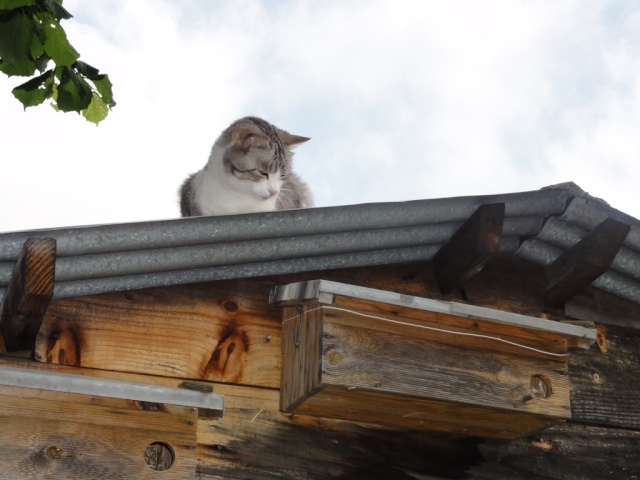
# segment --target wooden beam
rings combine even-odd
[[[545,296],[545,304],[550,307],[558,308],[563,306],[565,302],[577,294],[589,285],[607,270],[612,263],[630,229],[630,226],[609,217],[601,223],[591,232],[547,267],[547,284]]]
[[[28,239],[25,243],[21,254],[15,266],[0,309],[0,315],[1,329],[4,345],[0,345],[1,351],[32,350],[45,313],[53,295],[55,268],[56,239],[45,239]]]
[[[125,292],[114,292],[97,295],[57,300],[51,303],[38,334],[33,357],[42,362],[161,375],[189,379],[204,379],[275,388],[280,384],[280,346],[281,310],[268,304],[268,287],[260,290],[259,283],[232,282],[215,285],[202,284]]]
[[[574,419],[512,441],[407,429],[391,430],[370,424],[279,412],[279,390],[227,384],[214,384],[215,392],[225,396],[225,415],[220,419],[197,419],[197,447],[193,451],[187,423],[174,424],[174,415],[179,414],[184,421],[194,421],[177,411],[142,410],[143,405],[137,405],[145,419],[123,409],[130,408],[115,400],[91,399],[94,410],[79,416],[86,405],[61,401],[58,397],[48,399],[56,404],[33,404],[34,399],[44,400],[33,390],[23,411],[0,410],[0,450],[9,454],[0,465],[8,474],[25,465],[40,474],[47,466],[62,479],[74,467],[82,468],[81,458],[92,462],[95,471],[113,473],[111,478],[170,478],[179,465],[160,473],[145,467],[125,477],[111,469],[126,462],[132,469],[140,462],[140,441],[147,431],[153,433],[151,441],[164,441],[178,448],[176,458],[189,463],[197,456],[196,479],[339,478],[430,478],[435,479],[468,478],[472,479],[507,478],[517,480],[536,478],[632,478],[640,469],[640,458],[637,454],[640,437],[639,384],[636,380],[639,362],[640,334],[626,329],[612,329],[607,334],[610,343],[608,354],[602,355],[596,348],[573,352],[570,357],[569,379],[572,385],[571,404]],[[53,365],[0,355],[0,365],[4,365],[174,386],[182,379]],[[155,477],[135,476],[143,471],[150,471]],[[81,457],[71,458],[72,454],[85,447]],[[83,472],[77,470],[77,478],[89,478]],[[21,434],[11,434],[18,425]],[[47,408],[31,414],[34,408]],[[18,463],[20,457],[30,460]],[[46,454],[52,446],[51,458]],[[178,434],[183,439],[171,439]]]
[[[0,419],[2,426],[0,433],[0,462],[3,478],[22,480],[37,478],[81,479],[96,478],[110,478],[155,480],[159,478],[181,480],[195,477],[197,465],[197,409],[183,406],[54,392],[25,388],[3,386],[0,395]]]
[[[482,204],[452,236],[449,240],[436,254],[433,259],[433,264],[438,285],[442,293],[447,293],[460,288],[470,279],[480,271],[499,249],[502,230],[504,221],[505,207],[504,203]]]

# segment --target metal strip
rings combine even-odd
[[[596,329],[589,328],[503,311],[471,305],[412,296],[386,291],[323,280],[315,280],[274,287],[270,293],[270,303],[290,304],[318,300],[321,293],[326,293],[344,296],[439,313],[490,320],[494,322],[559,334],[585,340],[579,344],[586,347],[596,341]]]
[[[222,395],[179,388],[158,386],[149,384],[63,373],[44,371],[39,371],[23,368],[0,366],[0,385],[47,390],[73,394],[79,394],[95,396],[174,405],[197,408],[221,415],[224,410],[224,396]]]

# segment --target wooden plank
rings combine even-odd
[[[425,428],[492,436],[514,437],[539,428],[556,420],[570,418],[569,389],[567,374],[566,341],[558,335],[447,315],[336,295],[335,306],[306,305],[302,322],[294,307],[285,308],[283,339],[283,371],[280,406],[286,411],[383,425],[393,428]],[[553,394],[536,399],[531,390],[534,379],[539,379]],[[437,323],[425,321],[425,317],[437,319]],[[486,323],[493,333],[482,328]]]
[[[504,324],[481,319],[420,310],[336,295],[333,306],[349,310],[360,310],[364,313],[416,325],[414,332],[417,335],[424,331],[424,327],[435,328],[428,333],[428,339],[444,344],[455,346],[469,346],[489,352],[518,355],[534,359],[547,360],[552,356],[543,353],[565,354],[569,346],[567,339],[555,333],[525,328],[521,326]],[[392,322],[377,323],[376,328],[387,333],[395,333],[396,329]],[[501,342],[497,337],[506,340]]]
[[[212,282],[189,286],[178,286],[82,297],[53,301],[44,320],[35,350],[35,358],[43,362],[174,376],[181,378],[220,380],[274,388],[280,385],[280,308],[268,305],[269,290],[274,286],[302,278],[317,278],[318,273],[308,272],[303,274],[277,276],[266,278]],[[401,292],[425,295],[438,292],[429,263],[424,264],[337,270],[323,272],[324,278],[347,279],[357,284],[388,288]]]
[[[204,379],[275,388],[280,386],[280,353],[281,309],[268,304],[269,291],[273,286],[305,278],[318,278],[319,272],[307,272],[303,274],[277,276],[265,278],[213,282],[194,285],[121,292],[52,301],[44,321],[35,349],[35,358],[41,362],[197,379]],[[438,294],[437,286],[429,262],[421,264],[334,270],[321,273],[323,278],[350,281],[355,284],[389,289],[403,293],[422,295]]]
[[[322,327],[321,318],[318,311],[306,313],[303,308],[287,307],[283,309],[283,338],[288,338],[294,340],[282,343],[282,361],[281,392],[281,409],[288,411],[297,404],[303,401],[320,387],[321,381],[321,342],[308,342],[309,338],[319,338],[322,334]]]
[[[477,439],[464,439],[442,433],[418,432],[406,430],[392,431],[371,425],[279,412],[279,390],[227,384],[214,384],[214,391],[225,396],[225,415],[218,419],[199,419],[197,423],[197,479],[204,480],[222,478],[242,478],[248,480],[282,478],[298,479],[355,478],[404,478],[398,476],[443,475],[458,479],[478,455]],[[47,364],[0,356],[0,364],[125,380],[176,386],[180,383],[179,379]],[[108,410],[107,400],[100,400],[100,406]],[[146,478],[133,475],[128,477],[114,476],[110,478]],[[105,449],[105,455],[109,455],[112,450]]]
[[[600,428],[566,423],[557,425],[540,432],[509,442],[503,442],[489,439],[478,445],[481,460],[466,470],[467,478],[478,480],[508,479],[512,480],[553,479],[581,480],[586,479],[640,479],[640,432],[608,428]]]
[[[567,301],[589,285],[609,268],[630,230],[630,226],[608,217],[591,232],[547,267],[547,284],[545,298],[545,303],[552,307],[560,307]]]
[[[640,478],[640,432],[631,430],[588,426],[566,422],[512,441],[453,435],[437,432],[383,429],[369,424],[294,414],[284,414],[279,411],[279,392],[275,389],[256,388],[227,384],[214,384],[215,392],[225,395],[225,416],[216,420],[197,420],[197,480],[230,479],[253,480],[282,478],[301,479],[351,478],[430,479],[468,478],[475,480],[548,478],[561,479],[610,478]],[[154,381],[161,385],[178,386],[179,379],[51,365],[0,356],[0,364],[13,365],[135,381]],[[618,333],[610,333],[610,361],[614,362],[620,351],[631,350],[638,339],[618,340]],[[618,379],[621,385],[626,379],[628,386],[624,396],[638,397],[638,383],[633,381],[637,372],[631,364],[628,369],[617,370],[626,377]],[[74,445],[81,447],[80,438],[90,433],[88,429],[78,429],[68,435],[79,439]],[[28,458],[35,467],[46,464],[41,453]],[[57,446],[57,438],[46,438],[40,445]],[[115,455],[113,445],[105,445],[103,456]],[[583,356],[597,353],[592,350],[577,352]],[[11,444],[3,441],[2,447],[10,450]],[[44,475],[36,478],[66,478]],[[4,471],[5,463],[0,459],[0,466]],[[134,476],[113,478],[141,478]],[[18,442],[29,443],[17,437]]]
[[[464,471],[477,460],[479,439],[461,438],[441,433],[381,429],[373,425],[295,414],[284,414],[278,411],[278,391],[226,385],[221,385],[215,390],[225,395],[227,407],[224,417],[214,422],[199,422],[198,479],[203,480],[228,478],[251,480],[283,478],[293,479],[362,478],[464,478]]]
[[[277,391],[222,385],[217,391],[224,393],[229,406],[224,417],[214,423],[199,422],[198,480],[229,478],[250,480],[282,478],[303,479],[352,478],[440,479],[467,478],[476,480],[549,478],[558,479],[619,478],[630,479],[640,477],[640,432],[621,429],[595,427],[565,422],[514,440],[492,439],[423,431],[389,430],[366,424],[300,415],[286,415],[278,412]]]
[[[348,313],[324,312],[322,352],[322,384],[415,396],[523,412],[543,414],[559,418],[569,418],[569,389],[566,357],[530,358],[482,348],[483,338],[453,335],[458,344],[438,342],[448,333],[430,331],[403,325],[390,324]],[[548,398],[529,398],[531,391],[531,378],[542,375],[553,387],[553,394]],[[404,408],[400,400],[397,409]],[[482,335],[480,330],[473,334]]]
[[[195,451],[197,440],[196,430],[197,409],[156,404],[144,404],[122,400],[49,392],[5,386],[0,395],[0,454],[3,475],[14,480],[44,478],[108,479],[117,478],[157,479],[159,472],[151,468],[145,460],[148,447],[153,444],[163,443],[173,454],[174,460],[168,469],[162,472],[163,478],[172,479],[194,478],[197,462]]]
[[[268,296],[261,297],[259,293],[206,285],[197,285],[128,292],[120,292],[51,302],[36,343],[35,358],[44,362],[195,379],[204,379],[271,387],[280,385],[280,311],[268,305]]]
[[[572,415],[575,420],[588,424],[640,430],[640,383],[637,378],[640,367],[640,331],[608,326],[606,330],[606,353],[602,353],[595,347],[587,351],[577,351],[570,357],[569,368],[571,384],[571,397]]]
[[[447,243],[436,253],[433,259],[433,265],[439,287],[442,292],[450,292],[461,287],[471,278],[480,271],[499,249],[502,230],[504,221],[505,209],[504,203],[481,205],[471,216],[452,236]]]
[[[25,242],[21,254],[16,263],[0,309],[0,318],[3,342],[0,342],[3,351],[32,350],[45,313],[53,295],[55,268],[56,240],[46,238],[44,239],[29,239]]]
[[[390,393],[363,388],[328,385],[310,396],[295,409],[295,413],[312,416],[346,420],[353,422],[366,423],[395,430],[423,430],[445,432],[462,435],[471,435],[486,438],[513,439],[561,421],[551,415],[556,412],[551,409],[550,414],[532,415],[523,408],[519,411],[514,408],[509,410],[487,407],[480,404],[463,403]],[[568,410],[563,410],[563,416],[568,416]],[[521,403],[522,398],[516,400]]]

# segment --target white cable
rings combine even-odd
[[[312,312],[323,308],[326,309],[340,311],[387,322],[401,325],[414,327],[454,335],[467,336],[486,339],[504,343],[520,348],[555,357],[567,357],[568,353],[556,353],[547,351],[524,345],[498,337],[487,335],[454,331],[433,327],[404,322],[376,316],[362,313],[360,312],[338,307],[322,305],[308,310],[304,313]],[[299,315],[283,320],[283,324],[291,320],[297,319]]]

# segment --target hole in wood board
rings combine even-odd
[[[550,379],[543,375],[533,375],[530,381],[531,397],[538,399],[545,399],[550,397],[553,392],[551,383]]]
[[[163,442],[154,442],[147,446],[144,455],[145,462],[152,470],[161,471],[168,470],[174,464],[175,458],[175,453],[171,446]]]

